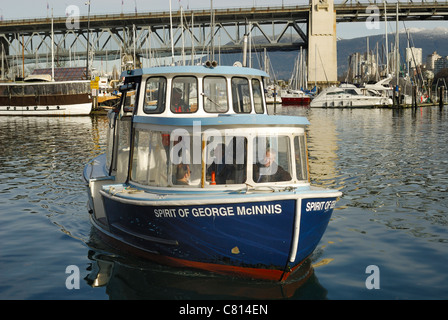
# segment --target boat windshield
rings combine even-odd
[[[240,135],[237,130],[230,132],[228,128],[225,133],[218,130],[212,130],[213,134],[193,133],[189,132],[185,129],[179,128],[170,132],[155,130],[145,127],[136,127],[131,176],[132,181],[143,185],[163,187],[211,187],[215,185],[220,185],[280,183],[289,183],[308,180],[305,135],[283,134],[268,135],[265,133],[256,135],[248,134]]]
[[[165,77],[150,77],[146,82],[145,98],[144,101],[143,109],[145,113],[162,113],[165,109],[165,102],[167,81]]]
[[[227,83],[225,77],[207,76],[203,80],[203,86],[204,90],[203,99],[204,111],[211,113],[220,113],[228,111],[228,100]]]
[[[290,146],[290,137],[286,136],[259,136],[254,139],[253,157],[255,161],[253,167],[253,182],[259,183],[289,181],[292,179],[291,173],[292,173]]]
[[[249,82],[247,78],[237,77],[233,77],[231,81],[232,92],[232,96],[233,100],[232,102],[234,111],[237,113],[250,113],[251,111]]]
[[[173,78],[172,84],[171,99],[170,108],[173,113],[193,113],[197,111],[198,107],[198,93],[197,78],[193,76],[180,76]]]
[[[358,95],[358,92],[356,90],[352,89],[344,89],[345,93],[347,93],[351,95]]]
[[[173,113],[178,114],[190,114],[197,113],[199,110],[209,114],[232,113],[253,113],[261,114],[265,113],[263,84],[260,78],[248,76],[216,75],[155,75],[146,77],[143,104],[143,114],[163,114],[168,110]]]

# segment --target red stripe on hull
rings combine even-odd
[[[283,98],[282,96],[282,104],[308,104],[312,101],[311,100],[310,98]]]

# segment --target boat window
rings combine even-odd
[[[358,93],[353,89],[345,89],[345,92],[352,95],[358,95]]]
[[[116,118],[117,113],[113,112],[114,111],[110,111],[107,115],[108,119],[107,137],[106,154],[106,167],[109,171],[110,167],[111,169],[113,150],[114,129],[115,128]]]
[[[335,91],[331,92],[328,92],[327,95],[339,95],[344,93],[344,91]]]
[[[204,78],[204,86],[203,103],[205,112],[218,113],[224,113],[228,111],[228,103],[227,92],[226,79],[223,77],[211,77],[209,76]]]
[[[12,96],[22,96],[24,91],[24,87],[22,85],[18,85],[16,86],[11,86],[10,88],[10,92]]]
[[[115,163],[115,169],[117,172],[116,181],[122,181],[127,178],[129,158],[130,145],[131,119],[130,117],[123,117],[118,121],[116,122],[118,133],[118,145]]]
[[[168,163],[169,157],[169,133],[167,132],[152,131],[148,130],[137,130],[135,134],[134,142],[134,148],[132,165],[131,180],[144,185],[159,186],[168,186],[169,167]]]
[[[201,141],[200,137],[192,137],[187,131],[180,135],[172,133],[170,140],[171,147],[170,152],[171,171],[172,173],[171,178],[172,184],[176,187],[188,186],[193,187],[199,187],[201,183],[202,171]]]
[[[291,173],[291,167],[290,140],[288,136],[259,136],[254,139],[253,157],[254,161],[253,170],[253,181],[257,183],[288,181],[292,180]]]
[[[34,86],[30,85],[26,85],[25,87],[24,85],[24,95],[34,95],[38,93],[34,91],[36,90],[35,89]]]
[[[146,82],[146,87],[144,99],[144,105],[143,109],[145,113],[162,113],[165,109],[166,86],[167,82],[166,78],[162,77],[155,77],[151,78],[148,78]]]
[[[261,86],[260,80],[258,79],[252,79],[252,85],[254,104],[254,108],[256,113],[264,113],[263,102]]]
[[[136,101],[136,91],[134,90],[130,91],[126,91],[121,94],[126,94],[123,106],[123,111],[126,112],[131,112],[135,109],[134,108]]]
[[[249,86],[249,81],[245,78],[235,77],[231,79],[232,96],[232,100],[233,108],[235,113],[251,113],[250,91]]]
[[[294,140],[295,158],[297,179],[300,180],[307,180],[308,178],[308,168],[306,148],[306,142],[305,135],[295,136]]]
[[[8,87],[9,86],[6,86],[0,85],[0,97],[7,97],[9,96]]]
[[[196,77],[190,76],[179,76],[172,79],[171,105],[171,111],[175,113],[192,113],[197,111],[198,107],[197,81]]]
[[[180,135],[170,132],[136,129],[131,175],[131,180],[144,185],[164,187],[168,186],[183,187],[181,186],[200,187],[202,172],[201,155],[201,140],[192,138],[187,132],[182,129],[178,130],[186,135]]]
[[[206,182],[211,185],[236,184],[241,184],[246,182],[247,158],[247,138],[239,136],[227,136],[224,138],[220,136],[211,136],[207,138],[206,147]]]

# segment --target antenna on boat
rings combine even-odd
[[[213,7],[213,0],[210,0],[211,6],[211,29],[210,33],[211,37],[211,60],[214,61],[214,23],[215,23]]]
[[[247,31],[247,22],[246,20],[245,29],[245,33],[243,37],[243,64],[242,62],[243,67],[247,67],[247,44],[248,40]]]

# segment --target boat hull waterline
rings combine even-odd
[[[111,240],[113,244],[133,248],[137,254],[166,265],[200,269],[223,274],[278,281],[285,280],[315,249],[322,237],[330,219],[337,199],[337,195],[322,195],[318,198],[306,198],[305,194],[300,196],[284,193],[280,196],[252,195],[244,200],[244,195],[236,195],[230,200],[195,200],[191,205],[186,198],[170,201],[164,201],[162,205],[156,202],[116,196],[106,191],[108,187],[104,187],[100,193],[102,198],[107,220],[106,224],[90,215],[94,226],[106,236],[106,240]]]

